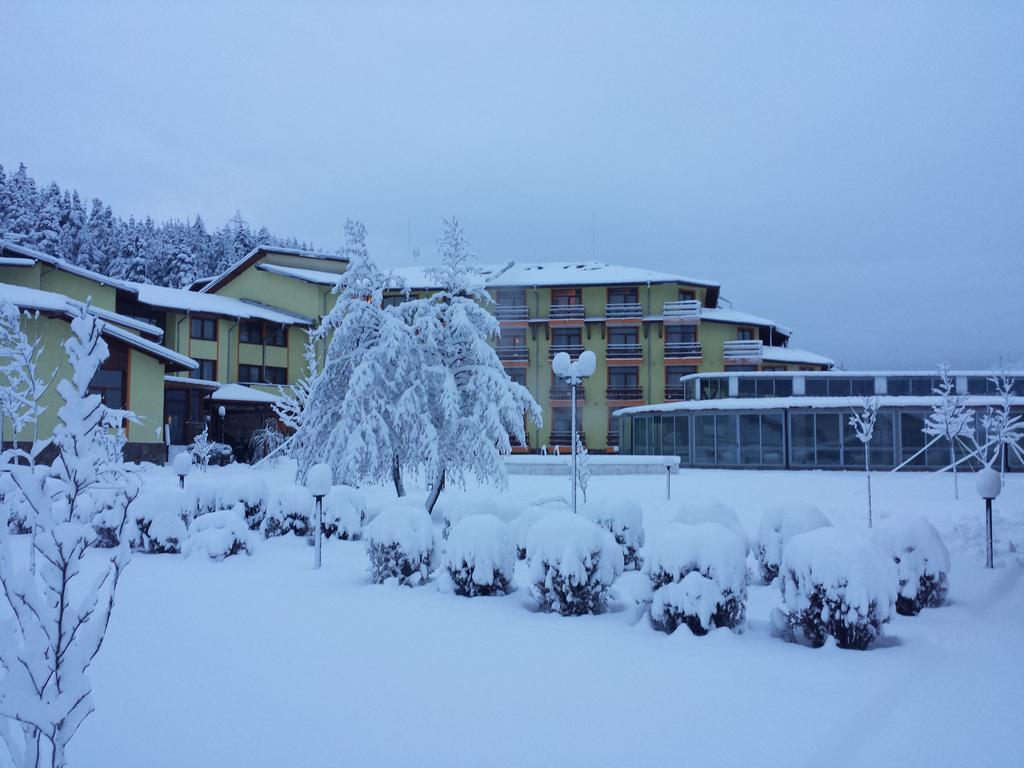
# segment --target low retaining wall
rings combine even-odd
[[[666,466],[673,475],[679,472],[679,457],[673,456],[588,455],[588,462],[591,475],[613,475],[666,474]],[[571,471],[571,454],[563,454],[559,456],[530,454],[505,456],[505,465],[509,475],[569,475]]]

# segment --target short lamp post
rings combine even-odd
[[[331,467],[323,462],[312,466],[307,474],[306,483],[307,488],[314,497],[316,502],[316,518],[314,539],[315,545],[314,569],[320,569],[322,560],[323,497],[330,492],[333,480]]]
[[[986,525],[986,568],[994,568],[993,545],[993,531],[992,502],[999,494],[1002,486],[1000,473],[989,466],[985,466],[976,474],[976,487],[979,494],[985,501]]]
[[[191,454],[186,449],[174,456],[173,465],[174,471],[179,477],[180,488],[184,489],[185,478],[191,471],[193,467],[193,462]]]
[[[226,414],[226,409],[224,405],[218,406],[219,438],[219,442],[224,443],[224,421]]]
[[[552,360],[552,369],[555,375],[565,380],[571,388],[571,436],[572,474],[571,480],[572,488],[571,496],[573,513],[577,513],[577,468],[576,437],[577,433],[576,402],[577,387],[584,379],[593,375],[596,369],[596,358],[593,352],[589,350],[584,350],[575,362],[571,361],[569,355],[564,352],[557,353]]]

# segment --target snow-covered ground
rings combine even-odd
[[[249,766],[629,766],[650,765],[1011,766],[1024,760],[1021,703],[1024,699],[1024,568],[1011,547],[1024,551],[1024,476],[1011,476],[996,509],[997,570],[983,569],[983,513],[970,476],[962,477],[961,501],[953,502],[950,477],[908,473],[874,477],[876,520],[911,512],[933,521],[952,552],[950,605],[911,618],[896,616],[882,641],[868,652],[798,646],[773,636],[768,618],[780,595],[768,586],[751,586],[745,633],[718,630],[697,638],[684,627],[670,636],[654,630],[632,601],[643,575],[629,572],[616,583],[618,597],[604,615],[573,618],[537,613],[518,565],[519,589],[506,597],[463,598],[438,589],[438,579],[416,588],[369,585],[363,542],[328,541],[324,548],[324,568],[314,573],[312,548],[293,537],[256,542],[254,554],[214,563],[201,556],[136,555],[123,578],[108,638],[91,671],[97,708],[71,744],[71,763],[82,766]],[[671,519],[679,502],[721,500],[735,508],[747,533],[753,535],[764,508],[787,498],[814,502],[838,526],[863,527],[867,521],[862,473],[685,471],[672,478],[673,502],[666,502],[664,476],[593,476],[591,496],[631,498],[642,503],[648,535]],[[475,488],[469,495],[488,511],[568,491],[565,477],[512,476],[507,493]],[[394,500],[387,489],[369,490],[370,514]],[[153,470],[148,482],[173,484],[169,470]],[[286,481],[283,469],[261,474],[270,484]]]

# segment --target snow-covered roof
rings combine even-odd
[[[242,319],[261,319],[276,323],[309,325],[313,321],[309,318],[266,306],[255,302],[219,295],[139,283],[132,283],[133,288],[137,290],[139,302],[150,306],[187,312],[206,313]]]
[[[0,266],[28,267],[33,266],[36,262],[32,259],[20,257],[0,257]]]
[[[212,292],[231,280],[236,275],[255,262],[264,254],[280,254],[297,256],[314,260],[323,260],[343,262],[349,262],[348,258],[339,254],[300,249],[275,247],[261,245],[256,247],[221,273],[204,279],[207,282],[195,281],[191,286],[200,292]]]
[[[926,377],[935,378],[941,375],[935,370],[846,370],[835,369],[826,371],[727,371],[696,373],[681,377],[681,381],[689,381],[713,378],[727,378],[731,376],[777,378],[785,377],[820,378],[909,377]],[[982,377],[987,378],[993,375],[993,370],[952,370],[948,372],[951,378],[962,377]],[[1007,375],[1018,380],[1024,380],[1024,370],[1010,370]]]
[[[653,405],[633,406],[615,410],[612,415],[619,416],[647,413],[660,413],[729,410],[775,410],[799,408],[851,410],[864,407],[864,397],[845,396],[835,397],[796,396],[792,397],[726,398],[702,400],[691,400]],[[871,397],[882,407],[905,407],[932,408],[940,402],[942,398],[935,396],[907,396],[880,395]],[[999,407],[1004,402],[1000,396],[965,396],[964,405],[968,407]],[[1012,397],[1009,402],[1013,406],[1024,407],[1024,397]]]
[[[765,361],[795,364],[807,364],[834,365],[834,361],[827,357],[808,351],[786,347],[770,346],[764,345],[762,349],[762,356]]]
[[[105,336],[114,337],[128,345],[160,359],[180,369],[192,370],[198,368],[198,363],[191,358],[180,354],[155,342],[142,337],[122,326],[142,325],[151,328],[156,328],[119,314],[89,306],[90,313],[97,317],[101,333]],[[7,301],[23,309],[61,314],[70,319],[78,315],[83,303],[61,294],[26,287],[0,283],[0,301]]]
[[[296,279],[315,284],[334,286],[341,276],[341,274],[304,268],[290,267],[271,264],[258,264],[256,269],[262,271]]]
[[[722,308],[702,308],[700,315],[702,321],[717,322],[741,325],[768,326],[774,327],[781,333],[787,336],[793,335],[792,329],[777,323],[773,320],[745,312]]]
[[[220,381],[172,375],[165,375],[164,379],[166,383],[170,383],[213,389],[221,388],[222,384]]]
[[[0,257],[13,253],[15,257],[43,263],[62,271],[82,277],[98,283],[134,293],[135,290],[130,283],[87,269],[50,255],[6,240],[0,240]],[[19,263],[17,266],[28,266]]]
[[[215,401],[238,402],[269,404],[278,402],[278,396],[254,389],[241,384],[231,383],[222,386],[208,396],[208,399]]]

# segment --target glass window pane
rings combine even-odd
[[[815,462],[814,427],[814,414],[792,414],[790,419],[791,431],[791,463],[795,466],[813,466]]]
[[[694,464],[713,467],[716,458],[715,445],[715,417],[711,415],[694,415]]]
[[[760,414],[741,414],[739,420],[740,462],[744,464],[761,464],[761,447]]]
[[[821,466],[838,466],[840,461],[840,444],[841,434],[839,414],[819,414],[814,414],[815,422],[815,433],[816,465]]]
[[[716,449],[717,463],[721,465],[738,465],[737,422],[737,416],[730,414],[721,414],[716,416]]]
[[[766,413],[761,415],[761,432],[762,464],[780,466],[784,464],[783,417],[782,413]]]
[[[906,461],[925,446],[925,436],[923,432],[924,418],[923,413],[903,411],[900,415],[900,432],[901,444],[900,449],[901,453],[900,458],[901,463]],[[925,466],[925,457],[922,453],[908,463],[908,466]]]
[[[828,392],[828,381],[823,377],[807,377],[805,380],[805,394],[809,396],[827,396]]]
[[[792,396],[793,392],[792,378],[787,378],[774,379],[775,396],[780,397],[788,397]]]

